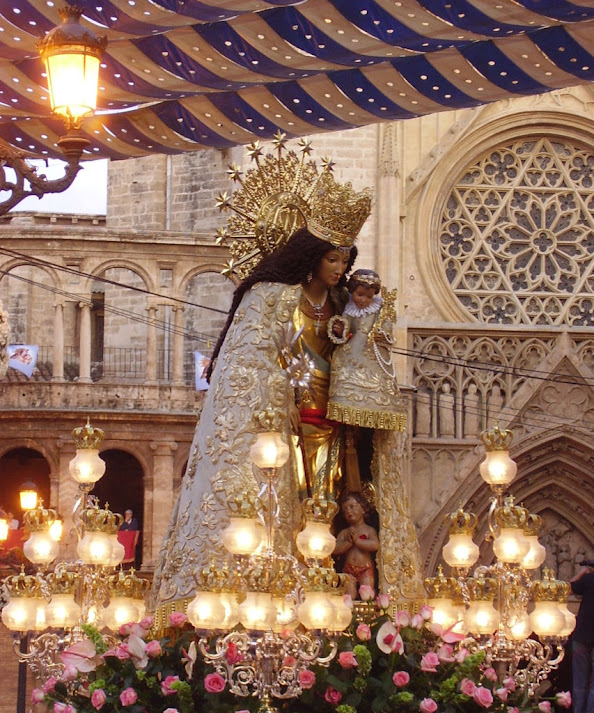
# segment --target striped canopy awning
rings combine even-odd
[[[84,10],[84,22],[109,40],[100,82],[99,112],[83,124],[84,134],[92,141],[87,157],[127,158],[154,153],[175,153],[210,147],[221,148],[272,137],[279,129],[290,137],[350,128],[376,122],[402,119],[585,83],[594,80],[594,0],[76,0]],[[42,65],[35,48],[37,39],[60,22],[58,10],[63,0],[4,0],[0,5],[0,138],[11,145],[40,156],[60,156],[56,141],[64,131],[62,121],[51,116]]]

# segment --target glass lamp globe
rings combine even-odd
[[[525,611],[521,611],[511,615],[506,623],[505,629],[505,633],[507,637],[515,641],[521,641],[527,639],[530,635],[532,631],[530,624],[529,614]]]
[[[111,553],[109,561],[108,566],[113,567],[117,567],[122,561],[124,557],[125,553],[125,549],[123,545],[119,541],[116,534],[112,535],[109,535],[111,542]]]
[[[86,564],[108,566],[111,560],[112,544],[110,535],[104,532],[98,531],[86,531],[83,537],[77,544],[77,553],[79,558]]]
[[[514,460],[510,458],[508,450],[493,450],[487,452],[484,461],[479,465],[480,474],[484,481],[491,487],[507,487],[513,480],[517,472],[517,466]]]
[[[558,635],[558,636],[563,637],[569,637],[575,628],[576,622],[576,616],[568,609],[567,602],[563,602],[559,604],[559,608],[563,615],[565,619],[565,623]]]
[[[304,529],[299,532],[296,538],[296,545],[301,554],[307,559],[325,559],[331,555],[334,550],[336,543],[336,539],[330,531],[330,523],[318,522],[311,520],[307,520]]]
[[[140,599],[132,598],[131,602],[132,601],[138,612],[138,621],[142,620],[146,615],[146,604],[144,598]]]
[[[250,447],[250,455],[255,465],[261,469],[277,469],[282,467],[288,459],[290,451],[288,446],[283,440],[280,433],[272,431],[268,432],[258,433],[255,443]]]
[[[451,598],[432,598],[427,601],[429,606],[433,608],[432,617],[432,621],[433,621],[441,626],[445,629],[449,628],[457,622],[464,618],[459,607],[455,607]]]
[[[475,564],[479,556],[479,547],[474,543],[470,534],[460,533],[450,534],[449,539],[442,551],[444,560],[452,567],[461,568],[470,568]]]
[[[61,539],[63,531],[63,523],[61,519],[56,519],[50,527],[49,531],[50,537],[58,543]]]
[[[254,518],[231,517],[228,526],[222,531],[221,536],[225,548],[233,555],[251,555],[255,552],[263,541],[265,532],[261,522]]]
[[[36,564],[45,565],[49,564],[58,556],[59,544],[52,538],[48,527],[47,529],[32,531],[28,539],[24,544],[23,551],[28,560]]]
[[[539,541],[537,535],[528,535],[527,537],[530,547],[528,552],[524,557],[520,565],[525,569],[531,570],[539,568],[542,565],[546,558],[546,549]]]
[[[334,609],[334,615],[333,619],[329,621],[325,628],[329,632],[339,633],[344,631],[351,623],[353,615],[352,609],[345,601],[343,594],[330,594],[328,598]]]
[[[7,628],[12,631],[26,631],[35,629],[37,618],[38,598],[34,597],[18,596],[11,596],[9,603],[3,607],[1,615],[2,621]]]
[[[470,602],[465,615],[465,624],[467,631],[476,635],[493,633],[499,624],[499,614],[493,605],[492,601],[486,600],[476,600]]]
[[[225,616],[225,608],[220,598],[220,594],[217,592],[199,590],[192,601],[188,605],[187,613],[190,623],[197,629],[211,630],[218,629],[222,629]]]
[[[299,620],[307,630],[319,630],[326,629],[329,623],[333,621],[335,617],[335,612],[334,607],[327,592],[321,591],[310,591],[306,592],[304,601],[298,606],[297,613]]]
[[[521,563],[528,553],[530,549],[530,543],[528,539],[521,528],[503,527],[498,535],[493,542],[493,550],[498,559],[502,562],[513,564],[517,564]]]
[[[37,508],[38,499],[38,495],[35,484],[29,481],[21,485],[19,492],[20,505],[22,510],[25,511],[33,510]]]
[[[239,607],[236,594],[233,592],[220,592],[219,598],[224,608],[224,616],[221,627],[227,630],[235,627],[239,622]]]
[[[281,595],[273,597],[273,604],[276,610],[276,618],[273,627],[273,631],[279,633],[286,630],[294,630],[299,624],[297,617],[296,607],[295,602],[291,599],[287,600],[286,596]]]
[[[106,467],[105,462],[99,456],[98,449],[92,448],[77,449],[75,457],[69,462],[69,470],[70,474],[75,481],[80,484],[94,484],[104,475]]]
[[[72,593],[55,593],[46,607],[45,614],[47,626],[54,628],[73,628],[79,621],[81,617],[81,608],[74,600]]]
[[[123,625],[132,622],[136,622],[140,620],[139,613],[131,598],[122,596],[111,596],[108,607],[103,610],[102,615],[102,623],[110,629],[116,632]]]
[[[0,542],[3,542],[7,540],[8,536],[9,529],[8,522],[5,518],[0,518]]]
[[[272,601],[272,597],[270,593],[262,592],[249,591],[246,596],[245,600],[239,605],[239,616],[241,624],[248,630],[256,630],[261,631],[271,629],[276,621],[277,613]]]
[[[536,601],[534,609],[530,616],[530,625],[535,634],[540,637],[550,637],[559,636],[561,631],[565,628],[566,619],[557,602],[553,601]]]

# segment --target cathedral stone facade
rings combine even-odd
[[[517,500],[544,519],[543,543],[548,547],[548,563],[562,580],[571,578],[580,559],[594,556],[594,479],[592,475],[594,408],[594,152],[593,88],[583,87],[458,111],[311,137],[314,158],[333,157],[338,179],[375,188],[374,210],[360,237],[358,266],[377,270],[388,288],[399,288],[395,349],[399,380],[408,396],[409,414],[404,463],[426,576],[435,573],[447,535],[442,519],[461,503],[485,524],[490,496],[477,471],[484,454],[477,435],[496,421],[515,432],[511,454],[518,464],[518,475],[511,489]],[[233,285],[220,274],[229,256],[215,241],[215,231],[226,219],[214,209],[217,194],[232,187],[224,173],[229,163],[248,164],[243,147],[230,150],[145,158],[111,163],[107,218],[12,214],[1,223],[0,298],[11,325],[10,343],[40,345],[37,369],[29,381],[11,368],[1,382],[0,483],[9,500],[26,476],[35,478],[46,500],[68,519],[76,492],[67,470],[75,449],[70,432],[88,419],[107,433],[101,451],[109,465],[99,493],[115,509],[134,508],[143,529],[137,564],[152,570],[185,465],[203,395],[194,388],[197,352],[208,355],[229,305]],[[0,713],[14,711],[13,691],[0,698]],[[74,553],[74,539],[67,535],[63,555]]]

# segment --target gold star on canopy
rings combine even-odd
[[[216,233],[215,244],[217,245],[221,245],[228,236],[228,232],[226,227],[222,227],[217,229]]]
[[[336,165],[334,161],[329,157],[323,157],[321,160],[321,164],[324,171],[327,172],[332,172],[335,165]]]

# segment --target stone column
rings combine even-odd
[[[148,315],[146,351],[146,383],[152,385],[157,384],[157,349],[156,328],[155,324],[157,307],[151,305],[146,308]]]
[[[64,381],[64,304],[62,300],[56,300],[54,308],[54,338],[53,349],[52,372],[52,381],[56,382],[60,382]]]
[[[150,543],[145,536],[145,546],[143,556],[147,558],[143,563],[144,566],[154,567],[157,562],[162,543],[170,518],[174,503],[173,498],[174,493],[173,486],[174,456],[178,444],[172,441],[153,441],[150,445],[153,455],[152,502],[152,509]],[[148,523],[148,513],[145,513],[145,523]],[[145,532],[149,529],[145,526]]]
[[[91,314],[91,302],[79,302],[80,314],[80,318],[79,375],[79,383],[91,383]]]
[[[183,369],[184,365],[184,307],[179,305],[174,305],[172,309],[174,313],[173,359],[173,376],[172,385],[181,387],[184,383]]]

